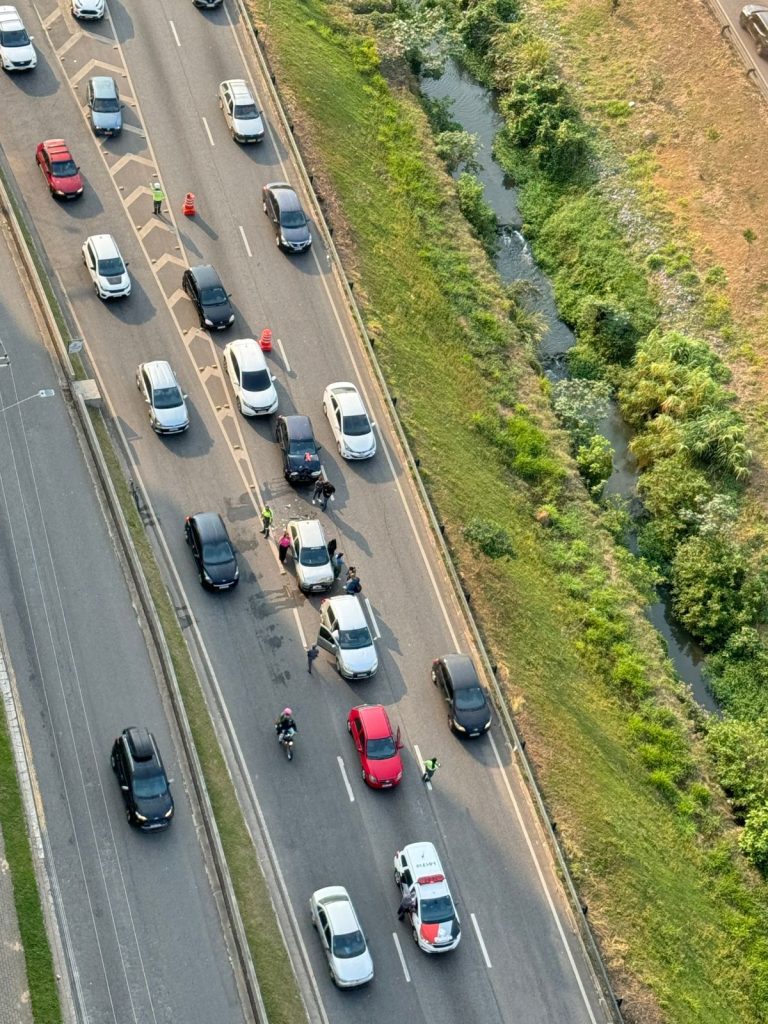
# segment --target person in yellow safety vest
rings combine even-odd
[[[161,187],[159,182],[155,181],[152,185],[153,211],[153,215],[159,215],[161,212],[161,205],[166,197],[164,192]]]

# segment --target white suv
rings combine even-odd
[[[99,20],[103,18],[105,13],[105,0],[71,0],[71,8],[73,17],[84,20]]]
[[[317,641],[318,645],[335,656],[338,671],[345,679],[363,679],[372,677],[379,668],[375,645],[359,599],[351,594],[327,599],[321,604],[321,618]]]
[[[291,546],[299,587],[304,592],[317,592],[329,590],[335,578],[322,526],[317,519],[291,520],[287,527],[291,540]]]
[[[268,415],[276,412],[278,405],[278,396],[273,382],[275,377],[268,370],[264,354],[255,339],[248,338],[236,340],[226,345],[223,356],[224,366],[232,385],[238,410],[245,416]]]
[[[219,102],[229,129],[234,140],[241,143],[260,142],[264,140],[265,130],[261,112],[245,80],[229,80],[221,83],[219,87]]]
[[[88,237],[82,247],[83,260],[93,282],[97,295],[103,300],[129,296],[131,292],[131,284],[126,265],[117,246],[111,235],[102,234]]]
[[[27,33],[17,9],[12,6],[0,6],[0,64],[4,70],[9,71],[34,69],[37,64],[37,55],[30,36]]]
[[[459,918],[434,844],[427,842],[410,843],[394,856],[395,881],[403,896],[410,894],[414,899],[414,908],[409,914],[414,940],[423,951],[431,953],[439,953],[453,950],[458,946],[461,935]]]

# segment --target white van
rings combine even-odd
[[[318,645],[335,656],[337,669],[345,679],[362,679],[372,677],[379,668],[375,645],[359,597],[346,595],[326,599],[321,606],[321,618],[317,641]]]

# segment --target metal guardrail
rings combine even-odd
[[[534,773],[496,677],[496,671],[486,648],[430,498],[419,472],[419,464],[413,454],[376,355],[374,345],[367,329],[317,195],[279,92],[276,76],[270,66],[261,36],[252,23],[244,0],[234,0],[273,102],[280,118],[284,139],[299,170],[306,195],[310,198],[330,258],[330,263],[376,379],[404,458],[420,497],[460,607],[482,661],[488,682],[495,696],[495,703],[509,735],[525,782],[566,890],[584,951],[594,973],[597,986],[602,995],[603,1006],[612,1021],[623,1024],[620,1002],[613,991],[607,971],[587,918],[587,909],[581,902]]]

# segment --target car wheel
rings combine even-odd
[[[394,871],[394,878],[395,884],[399,889],[400,885],[401,876],[400,872],[395,868]]]
[[[135,824],[130,808],[126,807],[125,811],[127,820],[130,825],[134,825]]]
[[[366,773],[365,768],[361,769],[361,777],[364,782],[366,782]]]
[[[199,570],[198,574],[198,578],[201,586],[205,587],[204,579],[204,575],[202,570]]]
[[[431,674],[432,681],[435,686],[437,686],[437,678],[436,674],[433,670]]]
[[[323,413],[327,418],[327,407],[325,402],[324,401],[322,408]]]
[[[98,284],[94,282],[94,287],[97,297],[101,298],[101,294],[100,293]]]
[[[351,734],[352,731],[350,722],[348,720],[347,722],[347,731]]]
[[[235,396],[235,401],[237,409],[240,414],[242,414],[242,405],[240,396]]]
[[[275,238],[276,245],[279,249],[281,246],[280,239],[279,235],[276,235]]]
[[[266,202],[262,201],[262,208],[266,216],[268,212],[267,210],[267,207]]]
[[[414,941],[418,946],[418,941],[419,941],[417,929],[414,927],[412,927],[412,936]]]
[[[337,442],[337,449],[340,457],[344,457],[342,451],[342,446],[340,442]]]
[[[110,761],[111,767],[113,771],[116,771],[116,761],[114,755],[110,755]]]
[[[332,968],[329,967],[329,973],[332,981],[335,986],[337,984],[337,980],[334,973]]]

